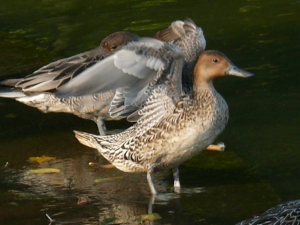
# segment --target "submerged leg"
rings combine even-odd
[[[147,172],[147,179],[150,189],[150,190],[152,194],[152,195],[156,195],[157,193],[153,183],[152,174],[152,172]]]
[[[180,184],[179,175],[179,171],[178,167],[176,167],[172,169],[174,180],[174,191],[177,193],[181,192],[180,191]]]
[[[156,195],[152,195],[149,200],[148,207],[148,214],[152,214],[153,212],[153,207],[155,200]]]
[[[107,134],[105,133],[106,129],[105,124],[102,118],[96,118],[95,121],[98,127],[99,133],[101,136],[105,136]]]

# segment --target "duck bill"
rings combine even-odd
[[[244,70],[240,69],[236,66],[232,64],[229,69],[224,73],[227,75],[231,75],[245,78],[254,76],[254,74]]]

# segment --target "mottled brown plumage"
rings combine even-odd
[[[155,87],[143,106],[144,107],[135,113],[139,115],[137,123],[123,132],[119,134],[108,136],[99,136],[75,131],[76,137],[81,143],[90,147],[95,148],[110,162],[119,169],[126,172],[146,172],[150,188],[152,193],[156,193],[151,176],[152,172],[164,169],[173,169],[174,175],[174,187],[179,188],[180,186],[177,166],[192,157],[204,150],[222,132],[226,125],[229,117],[227,104],[223,98],[215,89],[213,85],[212,80],[217,77],[227,75],[232,75],[244,77],[252,76],[252,74],[236,68],[224,54],[217,51],[205,51],[199,57],[195,66],[194,75],[193,94],[182,96],[181,88],[182,84],[180,80],[183,64],[183,55],[179,58],[180,52],[176,46],[164,43],[158,50],[150,49],[158,60],[163,61],[163,67],[164,69],[159,78],[160,82]],[[165,51],[161,51],[161,48],[168,48],[168,58],[165,54]]]

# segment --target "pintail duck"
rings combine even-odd
[[[51,63],[45,66],[24,78],[18,79],[10,79],[2,82],[1,85],[12,87],[12,90],[1,92],[0,97],[5,97],[14,98],[18,101],[33,107],[35,107],[44,112],[60,112],[71,113],[85,119],[93,120],[97,123],[100,134],[105,136],[105,125],[103,120],[118,119],[124,118],[124,116],[117,116],[111,117],[108,112],[109,107],[115,93],[115,89],[98,89],[98,92],[92,91],[88,86],[81,87],[77,86],[75,91],[72,81],[75,77],[79,76],[81,80],[88,74],[95,64],[97,64],[108,56],[118,51],[129,42],[137,41],[141,38],[136,35],[128,32],[117,32],[106,37],[96,49]],[[206,44],[202,29],[195,24],[191,19],[187,18],[186,20],[173,22],[170,27],[157,33],[154,38],[178,45],[185,54],[185,63],[183,75],[184,90],[187,92],[191,90],[192,84],[192,69],[197,56],[204,50]],[[61,86],[64,91],[63,97],[60,91],[57,96],[57,91]],[[97,65],[97,69],[107,71],[102,67]],[[102,82],[102,79],[98,79],[96,83]],[[107,78],[112,74],[107,74]],[[67,87],[71,88],[70,92]]]
[[[279,225],[300,224],[300,200],[293,200],[295,201],[290,201],[273,207],[260,215],[254,217],[254,218],[237,223],[236,225]]]
[[[1,85],[11,87],[13,88],[7,92],[7,90],[0,92],[0,97],[14,98],[18,101],[30,106],[35,107],[44,112],[60,112],[71,113],[85,119],[94,120],[97,124],[101,135],[104,135],[104,126],[103,119],[111,119],[107,113],[110,102],[114,95],[114,90],[83,96],[69,96],[62,98],[56,96],[55,93],[59,87],[69,82],[84,71],[86,71],[94,65],[108,56],[113,54],[119,50],[130,41],[138,41],[140,37],[132,33],[123,31],[113,33],[102,40],[99,47],[77,55],[50,63],[24,78],[16,79],[9,79],[1,82]]]
[[[148,39],[148,43],[130,43],[114,55],[107,58],[107,68],[115,64],[121,69],[113,71],[117,80],[122,80],[123,84],[126,83],[126,88],[117,89],[111,108],[119,106],[119,113],[128,113],[127,108],[143,99],[142,107],[128,116],[130,120],[138,121],[124,132],[115,135],[101,136],[75,131],[76,138],[83,144],[89,147],[97,149],[103,156],[117,168],[125,172],[146,172],[151,193],[155,196],[156,192],[152,179],[153,172],[165,169],[173,169],[175,191],[180,189],[178,165],[196,155],[206,148],[222,132],[226,125],[229,117],[228,107],[225,101],[213,86],[213,79],[221,76],[230,75],[245,77],[249,77],[254,75],[236,67],[224,54],[218,51],[205,51],[199,56],[194,69],[193,94],[183,95],[181,78],[184,61],[184,55],[176,45]],[[145,93],[149,93],[144,101]],[[90,76],[91,82],[94,80]]]

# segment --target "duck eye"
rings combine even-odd
[[[212,61],[215,63],[219,62],[220,61],[216,58],[215,57]]]
[[[111,45],[111,50],[115,50],[117,47],[117,45],[113,45],[112,47]]]

